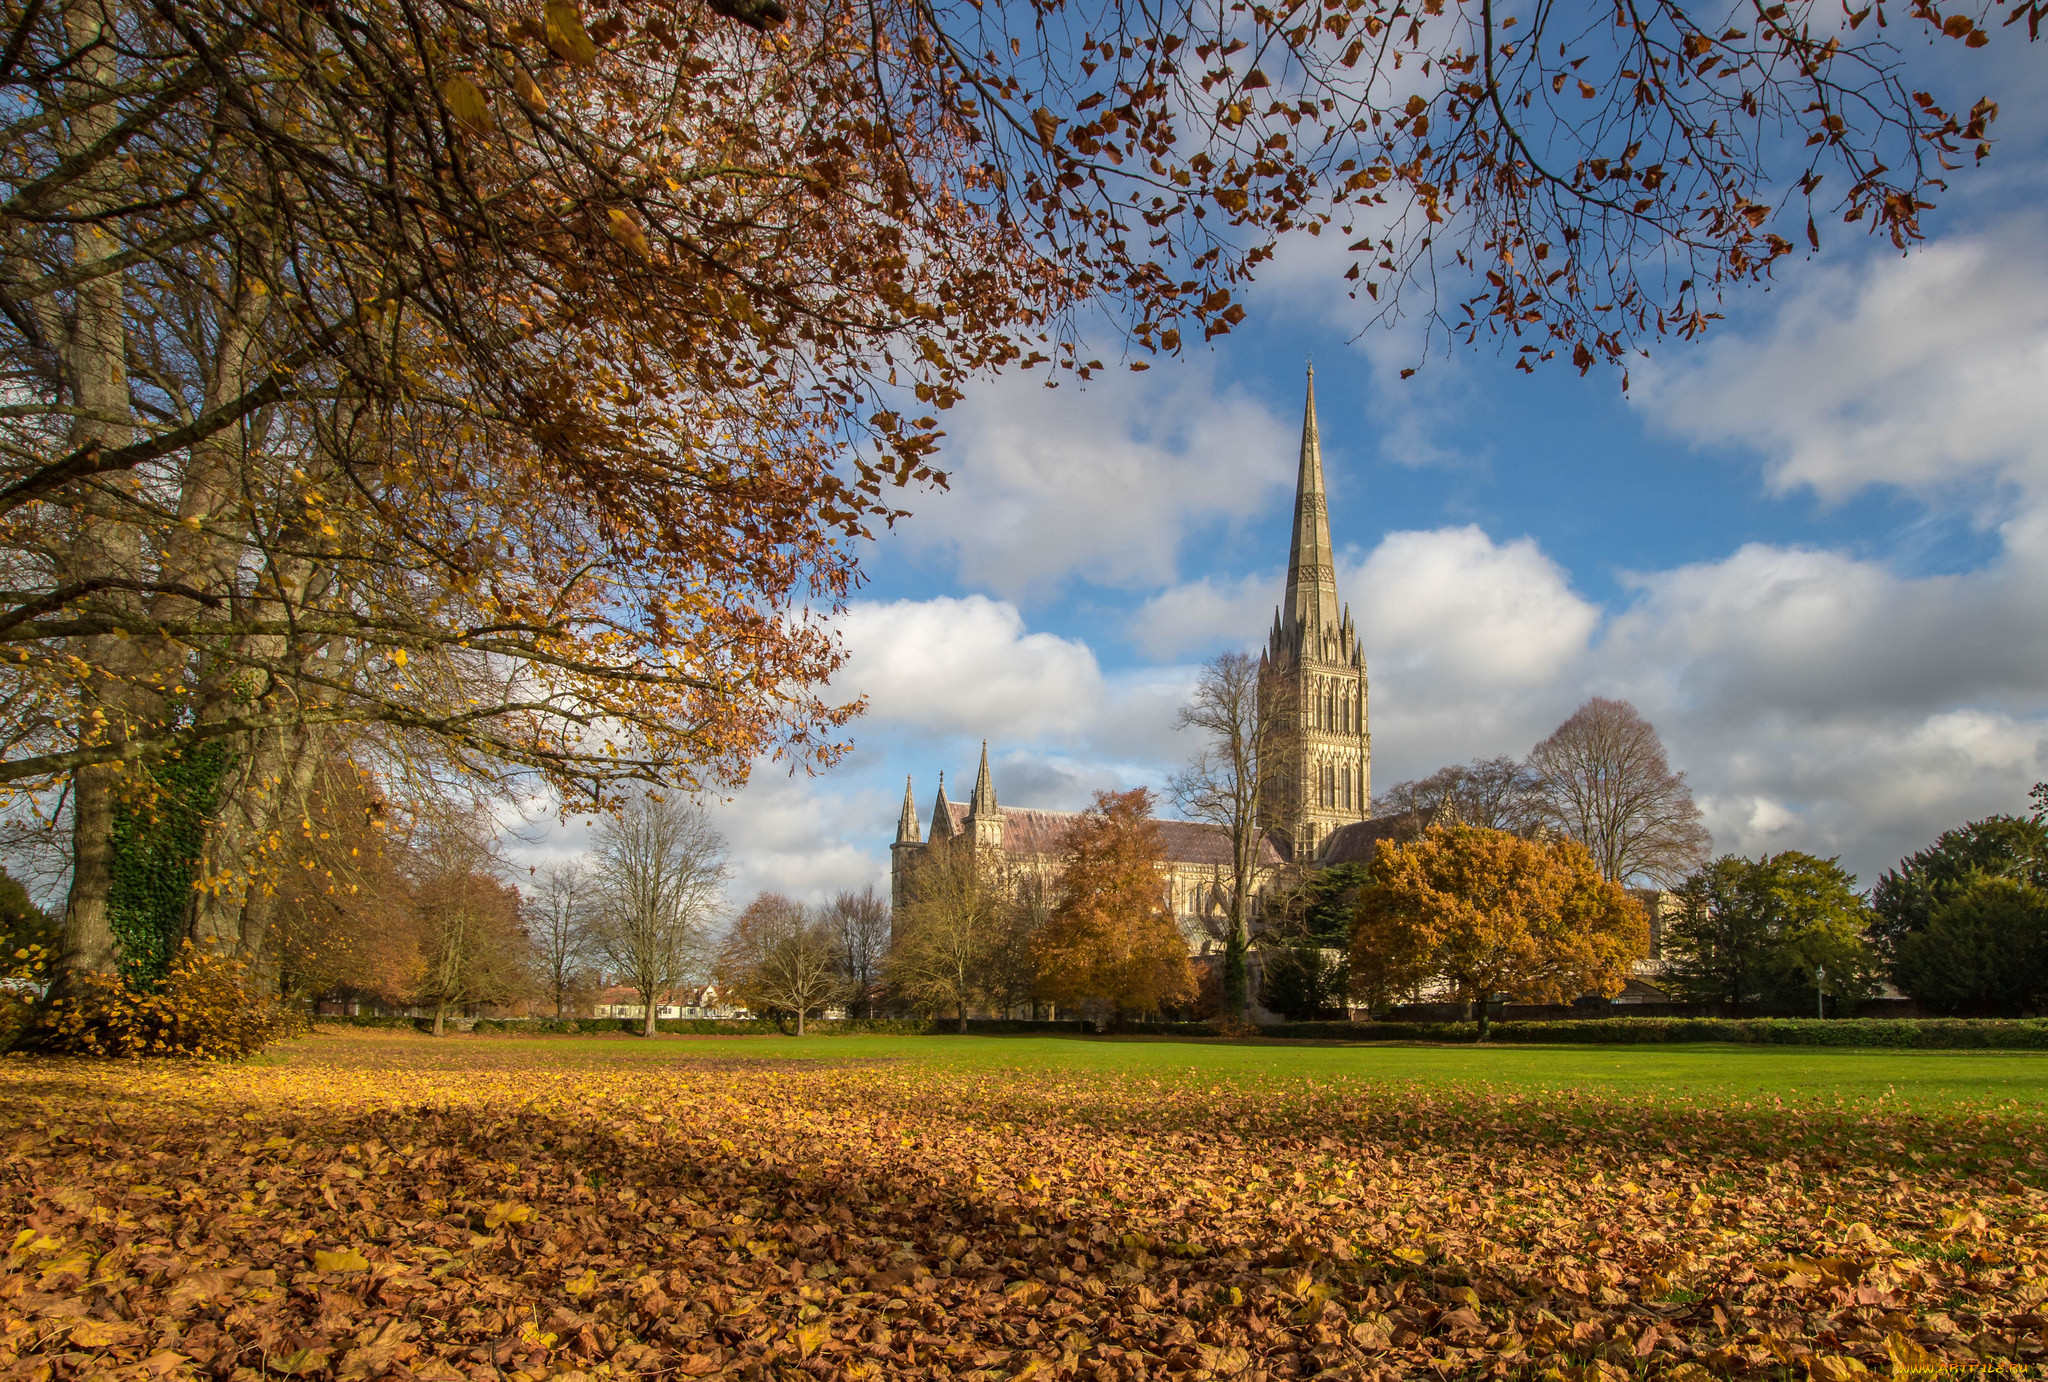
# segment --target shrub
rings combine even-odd
[[[236,960],[185,944],[175,953],[160,985],[153,990],[130,989],[119,976],[89,973],[72,976],[65,990],[43,1011],[35,1038],[38,1049],[48,1052],[103,1057],[161,1056],[209,1060],[244,1057],[281,1038],[308,1030],[304,1015],[255,990],[245,967]]]
[[[32,1020],[35,1004],[41,995],[48,976],[49,951],[41,944],[28,944],[15,949],[9,959],[0,966],[0,1050],[8,1049],[27,1028]]]

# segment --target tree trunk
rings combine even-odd
[[[445,1035],[445,1018],[447,1010],[447,1005],[445,1001],[437,998],[433,1034],[437,1038]]]
[[[73,784],[73,878],[60,937],[57,970],[60,981],[68,973],[112,973],[117,970],[119,957],[108,910],[114,849],[112,835],[114,792],[121,771],[114,765],[100,765],[79,769]]]
[[[958,1006],[958,1024],[957,1028],[958,1034],[965,1035],[968,1029],[967,1005],[962,1001]]]
[[[1225,948],[1223,984],[1226,1012],[1239,1023],[1248,1019],[1248,980],[1246,964],[1247,943],[1242,918],[1232,918]]]
[[[652,1038],[657,1034],[657,1005],[651,996],[646,1000],[643,1033],[643,1037]]]
[[[122,446],[132,439],[132,408],[127,371],[124,275],[106,273],[78,287],[60,353],[78,415],[67,439],[73,448]],[[59,956],[50,997],[61,993],[70,973],[116,973],[119,957],[107,907],[112,885],[114,793],[127,774],[119,763],[83,767],[73,775],[73,876],[59,941]],[[80,110],[71,121],[67,145],[82,152],[108,137],[121,111],[100,96],[120,83],[106,12],[85,0],[73,0],[63,15],[67,41],[80,55],[73,70]],[[89,501],[74,512],[72,537],[60,580],[133,579],[140,575],[139,533],[124,512],[112,523],[96,516]],[[97,733],[114,742],[124,739],[135,695],[125,676],[134,652],[123,639],[97,637],[84,640],[82,655],[88,666],[113,672],[103,690],[98,676],[86,679],[80,737]],[[81,221],[73,236],[74,265],[87,269],[125,249],[117,238],[91,221]],[[87,213],[110,204],[113,194],[105,171],[86,175],[73,209]],[[132,478],[113,476],[103,483],[132,490]]]
[[[805,1035],[806,1009],[803,1004],[799,1002],[796,1013],[797,1023],[796,1035],[800,1038]]]

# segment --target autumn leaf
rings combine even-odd
[[[484,93],[468,75],[457,74],[446,78],[441,87],[441,94],[455,119],[476,134],[489,133],[495,126],[495,120]]]
[[[629,212],[617,209],[607,211],[607,232],[612,239],[643,258],[652,258],[652,251],[646,236],[639,223]]]
[[[1053,149],[1059,126],[1061,122],[1048,108],[1042,106],[1033,110],[1031,118],[1041,146],[1048,152]]]
[[[124,1321],[107,1321],[87,1320],[76,1325],[70,1330],[69,1341],[74,1348],[97,1349],[129,1342],[140,1332],[136,1326]]]
[[[316,1271],[341,1273],[367,1271],[371,1265],[367,1259],[355,1249],[340,1249],[336,1250],[316,1250],[314,1254],[314,1266]]]
[[[488,1208],[485,1215],[485,1227],[493,1231],[502,1225],[526,1223],[533,1219],[533,1211],[530,1206],[516,1202],[505,1201],[495,1203]]]
[[[544,24],[548,46],[557,56],[575,64],[586,66],[595,64],[597,53],[596,46],[585,28],[580,8],[573,0],[546,0],[544,8]]]

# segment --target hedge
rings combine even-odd
[[[477,1034],[568,1035],[622,1032],[637,1035],[644,1031],[644,1020],[604,1018],[561,1019],[547,1017],[520,1019],[475,1018],[472,1030]],[[957,1032],[957,1019],[911,1019],[816,1020],[806,1024],[807,1035],[943,1035]],[[794,1020],[750,1019],[657,1019],[656,1028],[660,1034],[746,1036],[794,1034]],[[1073,1034],[1093,1033],[1096,1024],[1080,1020],[1041,1021],[971,1018],[968,1023],[970,1035]],[[321,1015],[314,1019],[318,1024],[380,1029],[431,1029],[431,1018]]]
[[[1579,1020],[1495,1022],[1487,1040],[1503,1044],[1614,1044],[1691,1043],[1773,1044],[1842,1047],[1946,1049],[2048,1049],[2048,1019],[1819,1019],[1604,1018]],[[1368,1042],[1473,1043],[1477,1038],[1477,1023],[1359,1022],[1273,1023],[1256,1029],[1260,1038]],[[1226,1036],[1215,1024],[1196,1023],[1135,1024],[1124,1030],[1137,1035]]]
[[[1715,1043],[1930,1049],[2048,1049],[2048,1019],[1743,1019],[1614,1017],[1582,1020],[1496,1022],[1490,1028],[1489,1041],[1502,1044],[1596,1044]],[[1359,1022],[1270,1023],[1254,1029],[1256,1038],[1352,1042],[1473,1043],[1478,1035],[1475,1023]],[[537,1019],[517,1020],[477,1019],[473,1030],[479,1034],[540,1035],[643,1031],[643,1022],[631,1019]],[[809,1022],[805,1031],[818,1035],[950,1035],[958,1030],[954,1019],[857,1019]],[[765,1020],[658,1020],[659,1033],[685,1035],[761,1036],[793,1033],[794,1023]],[[1090,1034],[1097,1030],[1093,1022],[969,1019],[969,1035]],[[1120,1030],[1125,1035],[1212,1038],[1240,1035],[1215,1023],[1133,1023]],[[409,1028],[431,1022],[407,1017],[319,1017],[318,1023],[381,1028]]]

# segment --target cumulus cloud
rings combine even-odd
[[[1069,735],[1091,720],[1105,696],[1102,675],[1093,652],[1084,644],[1042,632],[1029,632],[1016,605],[978,595],[917,601],[855,602],[839,623],[849,659],[833,683],[839,694],[865,694],[869,699],[868,724],[913,724],[933,734],[988,732],[997,725],[1018,738]]]
[[[1127,621],[1127,635],[1137,648],[1156,659],[1255,647],[1263,640],[1284,589],[1284,571],[1275,570],[1235,577],[1209,576],[1170,587],[1147,599]]]
[[[1112,371],[1082,387],[1072,380],[1051,391],[1030,376],[1013,376],[981,388],[950,415],[943,464],[950,470],[951,490],[924,498],[899,538],[912,549],[948,556],[963,582],[1015,597],[1078,577],[1112,588],[1147,588],[1176,580],[1183,545],[1202,532],[1231,534],[1243,516],[1259,511],[1292,484],[1298,425],[1278,418],[1240,389],[1218,386],[1212,356],[1160,362],[1143,376]]]
[[[1706,346],[1638,370],[1639,395],[1655,420],[1679,435],[1701,442],[1740,444],[1765,454],[1772,482],[1782,489],[1803,486],[1831,500],[1880,483],[1933,495],[1963,482],[1991,479],[2016,484],[2038,499],[2048,484],[2048,263],[2039,255],[2043,224],[2027,219],[1986,235],[1945,240],[1901,257],[1871,257],[1856,267],[1805,273],[1759,333],[1721,335]]]

